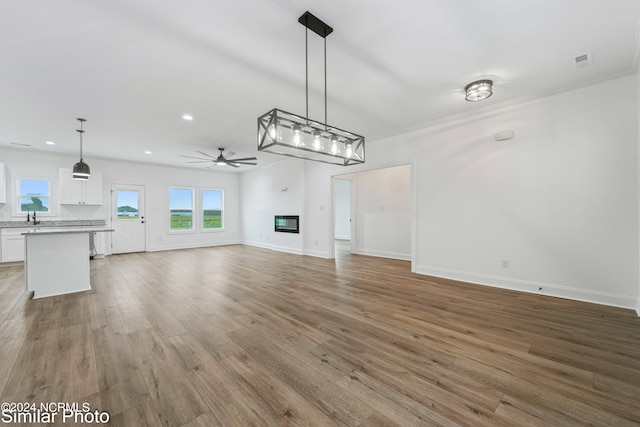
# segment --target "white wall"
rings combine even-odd
[[[474,114],[447,120],[415,131],[367,144],[367,164],[347,168],[309,163],[304,166],[304,204],[315,215],[314,230],[304,229],[318,238],[304,238],[303,252],[311,251],[315,254],[329,254],[333,230],[329,212],[318,209],[330,201],[331,176],[411,163],[414,169],[414,241],[412,269],[416,272],[501,287],[631,308],[637,308],[639,292],[639,211],[638,148],[639,142],[637,76],[629,76],[526,102],[480,110]],[[499,142],[494,141],[494,134],[507,129],[516,131],[514,140]],[[243,206],[253,198],[243,192]],[[509,268],[501,268],[503,258],[509,262]]]
[[[243,241],[251,245],[276,249],[282,251],[299,254],[303,254],[303,242],[306,218],[303,211],[304,207],[304,162],[296,159],[288,159],[281,162],[251,171],[243,173],[240,178],[242,215]],[[274,232],[274,215],[300,215],[301,234]]]
[[[418,236],[420,251],[416,268],[419,272],[535,292],[542,288],[542,293],[630,307],[637,298],[638,272],[638,216],[637,145],[638,133],[635,92],[635,80],[628,77],[510,107],[424,133],[419,153],[417,210],[419,214],[420,232]],[[517,134],[514,140],[499,143],[492,139],[494,132],[513,128]],[[501,268],[501,259],[509,260],[509,269]]]
[[[407,260],[411,260],[411,226],[412,222],[411,213],[411,170],[409,165],[380,169],[355,174],[354,180],[355,184],[356,214],[355,226],[356,230],[356,253],[368,255]]]
[[[638,145],[640,146],[640,72],[636,73],[637,79],[637,100],[638,104],[636,117],[638,122],[639,132]],[[639,287],[637,304],[636,311],[639,317],[640,315],[640,279],[639,282]],[[640,159],[639,157],[638,175],[639,184],[638,186],[640,192]],[[640,270],[640,257],[638,260],[638,267]],[[639,223],[640,221],[640,204],[639,206]],[[640,148],[638,150],[640,157]],[[639,205],[640,203],[640,194],[639,196]],[[639,240],[640,242],[640,235]]]
[[[351,240],[351,235],[351,180],[335,179],[334,182],[334,233],[335,239]]]
[[[240,227],[239,182],[238,174],[182,168],[177,168],[99,159],[84,158],[93,171],[103,172],[104,186],[104,204],[100,206],[80,206],[58,205],[56,200],[58,185],[58,168],[71,168],[78,158],[29,150],[0,149],[0,162],[4,162],[10,172],[10,176],[26,175],[50,179],[52,183],[53,201],[56,217],[43,219],[110,219],[110,191],[111,183],[145,185],[147,237],[147,251],[238,243],[241,239]],[[192,187],[196,190],[195,197],[199,198],[199,189],[206,188],[224,189],[225,230],[213,232],[177,233],[169,232],[169,219],[168,190],[169,186],[179,186]],[[0,220],[19,220],[23,218],[11,218],[12,204],[0,205]]]

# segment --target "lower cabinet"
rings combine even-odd
[[[21,234],[29,230],[25,228],[9,228],[1,230],[1,243],[2,244],[1,257],[1,262],[9,262],[24,261],[24,243],[25,237]]]

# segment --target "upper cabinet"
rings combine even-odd
[[[73,180],[73,173],[71,169],[59,169],[60,197],[60,204],[87,205],[103,205],[103,178],[101,172],[92,172],[88,180]]]
[[[4,164],[0,162],[0,203],[5,204],[6,202],[7,192],[7,188],[6,169]]]

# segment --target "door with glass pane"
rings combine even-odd
[[[112,195],[112,210],[111,225],[114,230],[112,234],[112,254],[136,252],[144,252],[146,249],[146,225],[144,203],[144,186],[133,185],[113,184],[111,193]]]

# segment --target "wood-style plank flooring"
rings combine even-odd
[[[88,402],[93,410],[109,411],[113,426],[165,425],[170,426],[455,426],[623,426],[640,425],[640,320],[633,311],[460,283],[410,273],[409,262],[339,253],[334,261],[238,245],[222,247],[111,256],[91,263],[93,291],[32,301],[24,290],[22,266],[0,267],[0,402]]]

